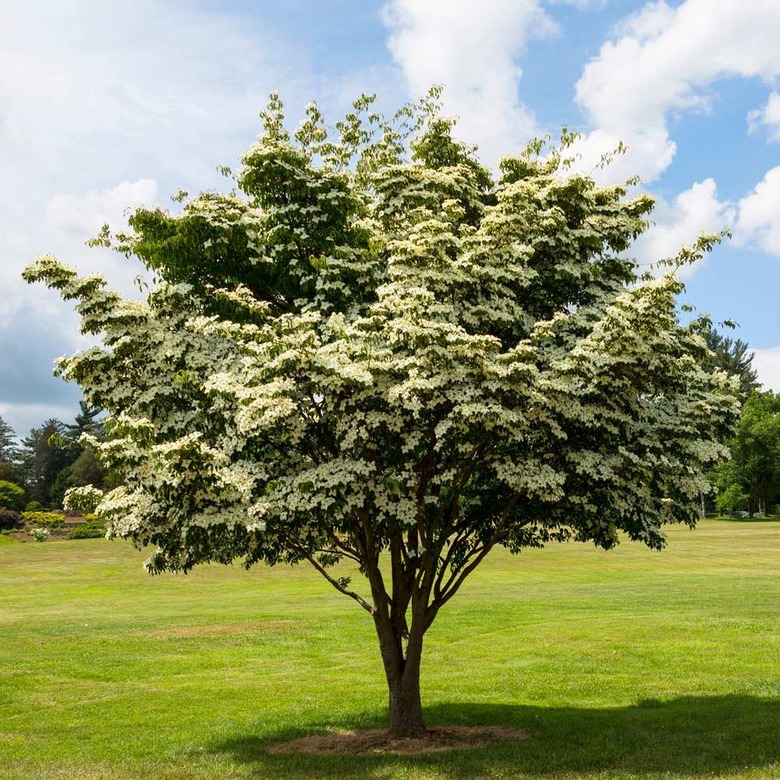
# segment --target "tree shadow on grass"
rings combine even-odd
[[[384,778],[392,775],[394,766],[406,777],[413,768],[440,778],[516,777],[545,778],[558,777],[585,778],[589,776],[610,777],[699,777],[717,775],[737,770],[765,768],[768,776],[780,775],[780,701],[747,696],[732,695],[703,697],[688,696],[666,701],[644,701],[635,706],[607,709],[563,708],[483,704],[443,704],[426,708],[428,725],[506,725],[531,730],[531,739],[448,753],[397,756],[393,755],[325,756],[267,754],[268,744],[302,735],[288,731],[268,734],[265,738],[242,735],[214,747],[215,752],[226,753],[237,762],[253,767],[258,776],[291,778],[318,777]],[[378,727],[381,723],[377,713],[368,713],[353,728]],[[312,723],[312,732],[325,730]]]

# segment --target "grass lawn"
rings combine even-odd
[[[4,780],[75,780],[249,778],[584,778],[780,778],[780,522],[706,521],[695,531],[672,529],[669,548],[660,554],[628,543],[609,553],[574,543],[525,552],[518,557],[496,552],[440,615],[429,634],[423,662],[423,696],[429,724],[506,724],[531,730],[528,742],[422,756],[325,757],[268,755],[268,742],[307,733],[385,725],[386,692],[376,641],[368,615],[308,569],[204,567],[188,575],[150,577],[141,570],[142,555],[124,543],[100,540],[0,544],[0,777]]]

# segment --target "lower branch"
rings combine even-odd
[[[435,607],[437,611],[445,603],[457,592],[464,581],[479,565],[482,561],[493,548],[496,544],[491,542],[477,549],[472,555],[467,557],[466,560],[471,560],[468,564],[457,571],[452,573],[452,575],[442,589],[436,594]]]
[[[514,494],[505,506],[489,540],[482,545],[473,549],[465,556],[462,564],[456,571],[452,571],[451,575],[444,585],[440,588],[443,578],[444,570],[441,571],[437,579],[435,591],[435,605],[431,605],[437,610],[457,592],[464,581],[477,567],[492,549],[497,544],[505,537],[510,528],[518,528],[526,525],[528,521],[512,524],[510,520],[512,511],[520,498],[520,494]]]
[[[348,596],[354,600],[370,614],[373,615],[375,610],[370,604],[357,593],[346,587],[342,582],[331,576],[323,566],[310,553],[301,551],[302,556],[337,590],[343,594]]]

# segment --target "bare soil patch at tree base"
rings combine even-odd
[[[386,730],[340,731],[324,734],[306,736],[270,745],[266,751],[275,754],[346,755],[363,755],[378,754],[409,755],[471,749],[506,741],[525,741],[531,736],[527,730],[506,726],[448,726],[430,728],[424,735],[405,738],[391,738]]]

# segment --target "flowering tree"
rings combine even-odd
[[[293,136],[285,129],[282,105],[275,95],[263,115],[264,134],[244,157],[236,194],[205,193],[187,201],[180,213],[141,209],[132,216],[130,234],[100,238],[139,258],[158,279],[144,302],[121,299],[99,276],[82,277],[50,256],[39,259],[25,273],[77,301],[85,332],[102,335],[104,344],[60,361],[58,372],[79,384],[89,404],[109,410],[108,438],[94,443],[108,465],[122,473],[126,484],[106,495],[99,509],[114,535],[158,548],[146,563],[151,572],[186,570],[201,562],[308,562],[337,589],[369,612],[375,624],[389,690],[391,736],[424,731],[419,682],[423,638],[439,612],[496,545],[520,550],[570,538],[612,548],[623,534],[657,549],[664,545],[664,523],[695,523],[704,473],[725,453],[718,441],[730,432],[735,416],[734,386],[725,374],[703,370],[706,344],[676,321],[675,298],[682,286],[672,274],[656,280],[641,278],[624,252],[646,226],[652,201],[568,172],[565,155],[572,136],[544,156],[541,142],[502,162],[497,180],[452,133],[453,123],[441,117],[433,95],[385,122],[366,97],[329,133],[314,105]],[[680,253],[677,263],[699,257],[718,239],[712,235]],[[354,584],[337,565],[347,559],[366,579]]]

